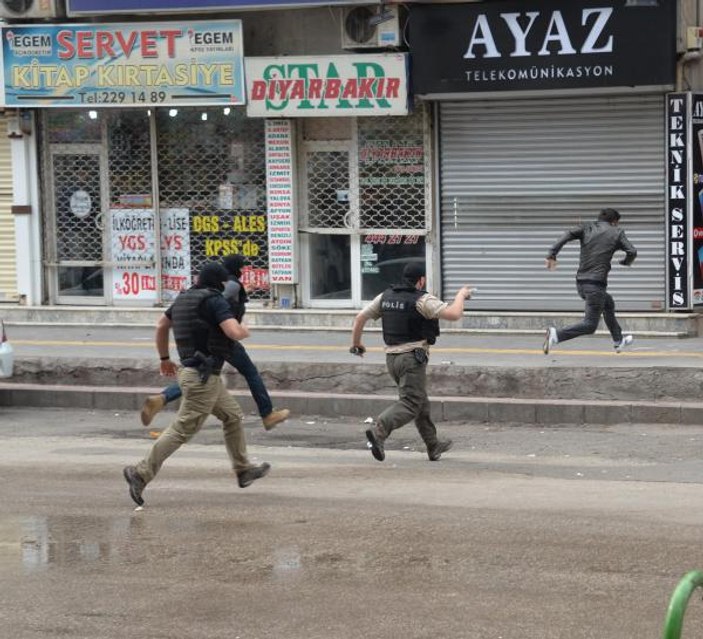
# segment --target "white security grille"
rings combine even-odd
[[[190,235],[191,267],[194,275],[205,262],[238,253],[244,255],[253,275],[249,283],[255,288],[249,293],[252,299],[268,298],[270,294],[267,278],[263,275],[268,269],[268,239],[266,223],[266,196],[264,138],[264,120],[246,117],[244,108],[160,109],[156,112],[157,146],[160,208],[188,208],[190,216]]]
[[[664,121],[663,98],[659,94],[597,97],[482,100],[442,103],[440,107],[441,199],[443,293],[450,296],[464,283],[475,284],[481,291],[470,304],[474,309],[571,310],[584,306],[575,291],[574,281],[578,260],[578,242],[567,245],[560,254],[558,271],[549,273],[543,266],[548,249],[568,227],[596,218],[600,209],[613,206],[623,214],[623,225],[640,254],[631,269],[614,264],[609,286],[621,309],[650,310],[662,307],[664,296],[665,249],[664,200]]]
[[[103,258],[103,233],[100,191],[100,170],[99,155],[94,153],[62,153],[58,152],[53,154],[53,191],[56,220],[56,237],[57,257],[59,261],[79,261],[100,262]],[[80,197],[76,199],[76,192]],[[87,194],[87,199],[82,194]]]
[[[146,110],[122,110],[112,111],[108,110],[105,114],[107,123],[110,206],[118,208],[135,203],[137,195],[144,208],[152,208],[152,170],[150,144],[149,116]]]
[[[427,223],[425,193],[426,187],[425,142],[425,109],[421,107],[407,117],[371,118],[359,118],[358,123],[359,224],[362,229],[426,229]]]
[[[13,197],[12,170],[10,141],[5,134],[7,126],[7,117],[0,117],[0,302],[7,301],[17,301],[17,281],[16,262],[15,223],[14,217],[11,212]]]
[[[308,213],[307,226],[322,228],[342,228],[349,226],[349,216],[350,208],[349,201],[350,179],[349,152],[345,150],[325,150],[320,148],[323,143],[317,143],[314,150],[309,150],[306,154],[306,164]]]

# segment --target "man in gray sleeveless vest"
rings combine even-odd
[[[385,348],[387,369],[398,387],[399,400],[387,409],[377,418],[375,426],[365,432],[373,457],[379,461],[385,460],[385,441],[392,431],[414,420],[418,431],[426,447],[429,461],[437,461],[452,445],[451,439],[438,440],[436,427],[430,416],[430,404],[426,389],[426,371],[430,346],[439,334],[439,318],[453,321],[462,318],[464,301],[471,297],[472,288],[465,286],[458,292],[450,305],[425,291],[426,273],[424,263],[411,262],[403,269],[403,282],[388,289],[379,295],[356,316],[353,324],[351,353],[362,357],[366,349],[361,342],[364,325],[370,319],[375,320],[381,318]]]
[[[240,485],[243,489],[269,472],[269,463],[254,465],[248,460],[240,406],[226,390],[220,376],[225,354],[232,340],[241,340],[249,335],[248,329],[236,320],[222,294],[228,274],[222,265],[213,262],[205,265],[200,271],[196,285],[180,294],[172,306],[166,311],[157,324],[156,345],[161,361],[161,372],[165,375],[177,374],[183,394],[182,404],[174,421],[160,436],[147,456],[135,466],[126,466],[123,471],[132,498],[140,507],[144,502],[142,494],[147,484],[153,480],[166,459],[198,432],[209,415],[213,414],[222,421],[225,444]],[[169,331],[172,327],[182,367],[179,371],[169,357]]]

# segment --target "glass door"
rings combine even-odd
[[[69,304],[104,304],[110,300],[110,289],[105,286],[106,276],[105,270],[106,228],[104,213],[106,209],[106,164],[101,144],[60,144],[50,146],[49,159],[50,193],[49,197],[50,211],[53,222],[53,251],[55,258],[51,264],[53,275],[51,279],[52,298],[58,303]]]
[[[359,252],[358,229],[358,189],[353,183],[350,167],[353,160],[351,144],[345,141],[329,142],[305,142],[304,153],[304,203],[302,239],[307,265],[304,270],[305,286],[304,302],[309,306],[332,307],[349,307],[358,299],[359,275],[351,266]]]

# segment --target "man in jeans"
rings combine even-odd
[[[228,342],[245,338],[249,335],[247,327],[234,319],[229,306],[221,294],[228,274],[221,264],[209,263],[202,268],[196,285],[180,294],[172,305],[161,317],[157,325],[155,340],[161,363],[161,373],[169,376],[177,373],[183,393],[183,401],[174,420],[153,445],[149,453],[137,464],[124,467],[123,475],[128,484],[130,496],[139,507],[144,503],[142,494],[146,487],[156,476],[165,460],[198,432],[211,413],[222,421],[225,445],[240,487],[245,488],[268,473],[271,466],[267,463],[255,465],[248,460],[242,419],[243,414],[237,402],[227,391],[219,375],[224,359],[222,355]],[[172,327],[182,367],[179,371],[169,356],[169,331]]]
[[[274,410],[271,399],[257,368],[250,358],[244,346],[238,341],[232,341],[225,360],[245,378],[266,430],[270,430],[289,417],[289,409]],[[245,260],[242,255],[233,255],[225,258],[222,263],[229,275],[223,294],[230,306],[234,319],[241,323],[246,310],[248,299],[245,288],[240,280]],[[164,388],[160,394],[147,397],[141,411],[141,420],[144,426],[148,426],[159,411],[168,403],[181,397],[181,389],[177,383]]]
[[[618,353],[633,342],[633,335],[624,335],[615,315],[615,304],[613,298],[607,291],[607,280],[613,254],[619,250],[625,251],[625,256],[619,263],[628,267],[633,263],[638,253],[628,239],[623,229],[619,228],[620,213],[611,207],[600,211],[597,221],[582,224],[568,231],[552,246],[546,259],[547,270],[555,270],[557,263],[557,255],[566,243],[576,240],[580,241],[580,262],[576,277],[577,290],[580,297],[586,301],[585,314],[582,321],[574,325],[558,330],[554,327],[547,327],[543,348],[546,355],[555,344],[583,335],[595,333],[602,314],[613,340],[615,349]]]
[[[448,304],[424,290],[426,285],[425,265],[411,262],[404,269],[402,282],[379,295],[356,316],[353,325],[351,354],[363,356],[365,349],[361,342],[364,325],[370,319],[382,319],[382,326],[387,368],[398,388],[399,400],[382,412],[373,428],[368,429],[365,433],[374,458],[379,461],[385,460],[384,442],[392,431],[401,427],[413,420],[426,447],[429,460],[436,461],[452,446],[452,440],[438,440],[436,427],[430,416],[430,404],[426,388],[426,370],[429,357],[429,349],[439,334],[439,319],[457,320],[462,317],[464,300],[471,297],[471,289],[466,285],[457,293],[453,302]]]

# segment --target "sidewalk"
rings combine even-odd
[[[556,347],[548,357],[541,352],[541,335],[472,335],[444,332],[433,351],[427,377],[436,419],[543,424],[570,423],[700,423],[703,419],[703,402],[699,402],[703,380],[703,338],[638,338],[628,352],[615,355],[609,338],[600,336],[579,339]],[[16,352],[15,376],[0,386],[0,404],[11,405],[138,409],[144,396],[161,387],[153,344],[153,329],[137,327],[72,327],[68,328],[13,326],[9,333]],[[254,329],[246,347],[262,373],[277,406],[289,406],[296,414],[374,416],[395,399],[395,388],[386,372],[379,331],[371,325],[363,340],[370,350],[363,360],[349,355],[349,331],[266,331]],[[228,382],[250,411],[253,407],[239,376],[230,372]]]

